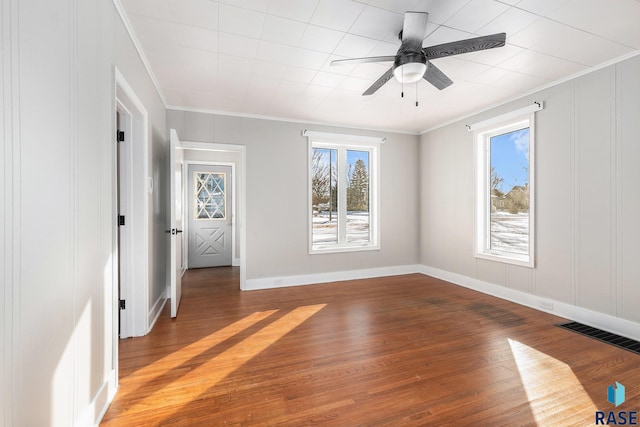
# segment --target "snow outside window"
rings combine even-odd
[[[309,217],[310,231],[310,253],[321,253],[378,249],[377,212],[377,146],[353,143],[345,144],[327,141],[310,140],[309,151],[309,182],[310,202]]]
[[[482,258],[530,267],[534,266],[534,139],[533,113],[507,122],[474,131],[476,179],[476,214],[475,257]]]

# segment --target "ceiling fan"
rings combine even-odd
[[[422,43],[426,33],[428,13],[424,12],[413,12],[407,11],[404,15],[403,27],[399,34],[401,45],[395,56],[382,56],[335,60],[330,65],[355,64],[378,62],[388,62],[393,61],[392,67],[373,83],[362,95],[372,95],[393,77],[402,83],[414,83],[423,78],[437,88],[441,90],[447,87],[453,83],[443,72],[430,62],[430,60],[465,53],[505,46],[506,33],[500,33],[452,42],[423,48]]]

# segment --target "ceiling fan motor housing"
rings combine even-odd
[[[394,69],[400,66],[411,63],[421,63],[426,65],[427,60],[425,55],[422,53],[405,53],[400,55],[397,55],[394,61]]]

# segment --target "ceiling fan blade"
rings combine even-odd
[[[395,56],[379,56],[377,57],[372,57],[356,58],[335,60],[331,61],[330,66],[338,65],[361,64],[363,63],[386,62],[395,60]]]
[[[448,78],[443,72],[430,62],[427,62],[427,69],[423,77],[427,81],[437,88],[437,89],[441,90],[453,84],[453,81]]]
[[[414,51],[419,52],[422,47],[422,42],[425,36],[428,17],[428,13],[424,12],[405,12],[404,17],[404,22],[402,32],[402,49],[407,50],[408,49]]]
[[[393,67],[386,72],[367,89],[362,95],[364,96],[371,95],[374,93],[393,77]]]
[[[505,33],[499,33],[491,35],[479,37],[442,44],[424,48],[423,52],[428,60],[466,53],[471,52],[501,47],[505,45],[506,35]]]

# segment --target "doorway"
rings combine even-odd
[[[246,146],[242,145],[182,141],[181,146],[184,152],[184,176],[189,176],[189,167],[195,165],[196,170],[202,166],[214,166],[231,168],[230,176],[226,175],[227,183],[231,183],[227,191],[226,205],[230,210],[230,214],[226,214],[227,219],[231,224],[231,264],[225,264],[239,267],[239,289],[245,289],[246,275],[246,234],[245,230],[246,214]],[[189,237],[191,230],[190,221],[185,221],[184,246],[184,265],[190,268],[195,268],[189,261],[190,246]],[[184,206],[189,206],[192,200],[188,198],[190,179],[183,179]],[[185,208],[185,214],[190,216],[189,208]]]
[[[148,114],[142,103],[121,73],[115,68],[115,109],[114,138],[116,146],[114,153],[116,159],[114,166],[114,216],[115,238],[114,261],[118,264],[113,291],[114,297],[114,331],[115,339],[146,335],[156,318],[154,309],[149,307],[149,200],[153,192],[153,182],[148,176],[148,161],[149,157],[147,132]],[[165,297],[157,310],[162,308]]]

